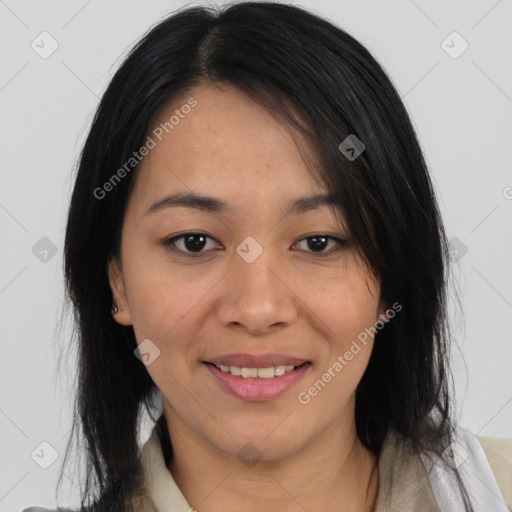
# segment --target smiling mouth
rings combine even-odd
[[[204,363],[213,366],[224,373],[226,373],[241,379],[270,379],[282,376],[304,366],[312,364],[308,361],[307,361],[299,365],[281,365],[266,367],[262,367],[258,368],[254,367],[240,367],[232,365],[219,365],[205,361]]]

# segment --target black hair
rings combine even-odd
[[[433,186],[413,125],[396,89],[380,64],[360,42],[322,17],[298,7],[279,2],[242,2],[220,7],[190,7],[174,13],[157,24],[133,48],[115,74],[102,97],[80,157],[67,223],[64,254],[66,292],[73,306],[78,347],[77,395],[72,428],[78,440],[80,433],[87,457],[87,476],[82,496],[82,508],[97,502],[95,510],[128,510],[129,499],[141,485],[138,438],[142,413],[153,411],[158,391],[144,366],[133,354],[137,345],[132,327],[123,327],[111,319],[112,295],[107,276],[107,263],[118,254],[122,224],[137,165],[102,198],[96,193],[144,142],[156,116],[170,100],[201,83],[232,84],[303,134],[314,148],[319,179],[333,195],[358,251],[381,284],[382,299],[404,308],[377,333],[369,364],[356,390],[356,429],[361,442],[377,455],[389,428],[404,436],[416,450],[441,454],[452,438],[450,375],[448,369],[449,330],[447,318],[448,246]],[[350,160],[338,147],[350,136],[356,136],[366,147],[358,157]],[[164,421],[152,417],[170,447]]]

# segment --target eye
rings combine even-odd
[[[184,256],[195,257],[201,256],[210,251],[205,249],[208,245],[208,241],[215,242],[213,238],[202,233],[191,232],[175,236],[171,238],[162,241],[162,245],[172,251]],[[315,234],[304,238],[295,245],[297,246],[306,242],[306,247],[302,249],[307,252],[311,252],[320,256],[328,256],[338,251],[347,246],[347,241],[329,235],[319,234]],[[331,243],[331,250],[325,250]],[[216,247],[214,242],[210,250]]]
[[[306,247],[311,249],[311,251],[305,251],[308,252],[312,252],[321,256],[326,256],[330,255],[347,246],[346,240],[339,239],[339,238],[328,235],[320,234],[316,234],[306,237],[299,241],[298,245],[306,241]],[[331,241],[331,249],[334,245],[334,250],[325,251],[325,249],[329,244]],[[336,249],[336,244],[338,246]]]
[[[213,241],[214,239],[204,234],[192,232],[190,233],[186,233],[164,240],[162,243],[165,247],[177,253],[182,253],[182,255],[194,257],[203,255],[206,251],[202,251],[208,244],[208,240]]]

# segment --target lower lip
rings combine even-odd
[[[236,397],[243,400],[250,401],[265,401],[274,399],[283,394],[302,378],[309,369],[311,363],[307,363],[293,370],[282,375],[267,379],[255,378],[244,378],[232,375],[231,373],[222,371],[212,364],[203,363],[221,386],[224,389]]]

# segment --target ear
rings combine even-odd
[[[121,269],[116,257],[113,257],[108,264],[108,278],[113,297],[113,307],[117,307],[117,312],[111,316],[118,323],[125,326],[132,325],[129,307],[127,299],[123,277]]]
[[[379,304],[378,308],[376,321],[382,321],[386,323],[389,321],[388,315],[386,313],[390,306],[388,302],[382,299]]]

